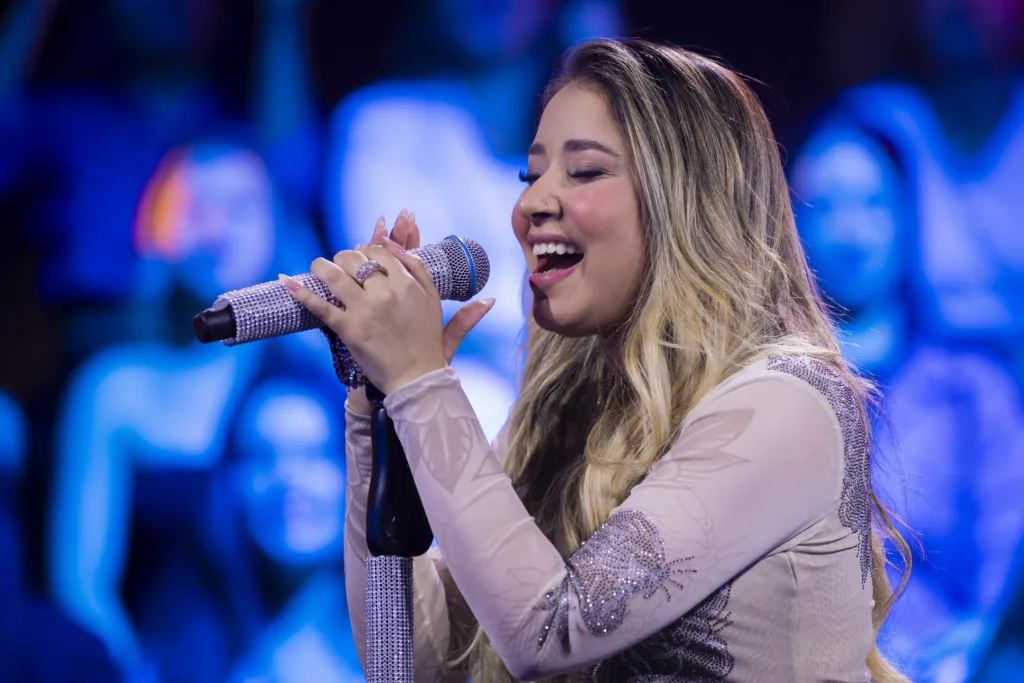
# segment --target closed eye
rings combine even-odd
[[[586,169],[570,173],[569,176],[574,180],[585,182],[590,181],[605,175],[605,171],[598,169]]]

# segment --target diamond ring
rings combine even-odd
[[[387,270],[377,261],[371,260],[362,264],[358,269],[355,276],[355,280],[361,287],[370,275],[378,271],[387,277]]]

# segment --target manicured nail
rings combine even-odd
[[[410,212],[408,216],[408,220],[410,224],[415,224],[416,219],[415,218],[415,214],[414,212]]]
[[[488,298],[483,300],[487,307],[488,312],[491,309],[495,303],[496,299],[494,298]]]
[[[400,219],[406,217],[407,217],[408,214],[407,209],[403,208],[398,217]]]
[[[389,238],[385,237],[384,240],[385,240],[384,244],[388,249],[397,255],[401,255],[405,253],[405,250],[394,241]]]
[[[376,223],[374,227],[373,235],[375,236],[379,231],[385,227],[385,219],[383,215],[381,215]]]
[[[300,282],[284,274],[279,274],[279,278],[289,292],[295,294],[301,290],[303,286]]]

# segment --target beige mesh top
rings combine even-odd
[[[418,378],[386,399],[438,545],[415,563],[416,681],[467,681],[467,672],[446,668],[444,662],[478,620],[512,674],[522,681],[577,670],[584,680],[620,683],[869,681],[866,659],[873,643],[869,504],[870,476],[865,420],[852,389],[824,362],[798,357],[775,357],[754,363],[718,386],[687,417],[677,440],[609,518],[570,558],[564,559],[533,522],[501,468],[502,436],[489,445],[454,372],[446,368]],[[365,520],[371,456],[368,418],[349,412],[347,418],[348,489],[345,566],[349,608],[356,642],[365,668]]]

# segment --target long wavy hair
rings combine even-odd
[[[866,414],[876,390],[842,359],[830,318],[807,264],[795,225],[786,178],[770,124],[756,96],[739,76],[716,62],[689,51],[638,40],[584,42],[568,55],[562,74],[548,86],[544,103],[570,82],[602,93],[626,143],[637,193],[646,260],[643,283],[631,315],[612,340],[596,336],[571,339],[542,329],[529,319],[521,394],[508,424],[508,449],[504,465],[526,506],[551,541],[567,557],[602,524],[676,439],[685,417],[712,388],[751,362],[775,354],[798,354],[824,360],[842,374],[859,395]],[[874,625],[877,633],[895,598],[886,574],[885,539],[894,544],[909,570],[909,549],[884,508],[872,494],[876,515],[872,541],[874,560]],[[458,662],[467,663],[475,681],[514,681],[479,626]],[[866,662],[876,683],[907,682],[875,649]],[[575,681],[575,673],[546,680]]]

